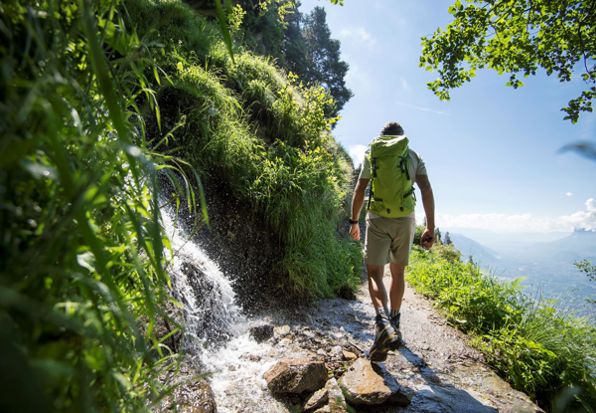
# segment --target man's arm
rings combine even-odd
[[[366,188],[369,182],[369,179],[359,179],[356,185],[353,195],[352,199],[351,212],[351,219],[354,221],[358,221],[360,216],[360,212],[363,205],[365,193]],[[352,237],[355,241],[360,239],[360,227],[358,223],[352,225],[351,223],[349,232]]]
[[[422,197],[422,201],[426,217],[426,228],[421,237],[421,245],[427,249],[431,248],[434,242],[435,220],[435,209],[433,191],[427,175],[416,175],[416,182],[421,191]]]

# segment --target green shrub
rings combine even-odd
[[[156,172],[169,157],[152,154],[144,147],[142,114],[136,102],[153,96],[146,73],[155,73],[151,52],[127,26],[116,1],[86,2],[63,2],[28,2],[26,7],[15,1],[0,5],[2,27],[0,89],[1,104],[0,215],[2,234],[0,241],[0,362],[2,369],[0,411],[141,411],[153,409],[167,392],[159,380],[166,369],[175,368],[174,356],[155,333],[159,318],[167,318],[164,308],[169,299],[164,248],[167,244],[160,227]]]
[[[492,366],[517,389],[524,391],[550,412],[577,409],[588,411],[596,402],[595,376],[596,368],[596,329],[584,320],[559,314],[546,302],[532,300],[521,293],[519,280],[509,283],[484,274],[474,263],[466,263],[446,257],[442,249],[430,252],[415,248],[407,278],[408,282],[418,291],[434,300],[445,313],[448,320],[464,331],[473,334],[472,344],[484,353],[488,362]]]

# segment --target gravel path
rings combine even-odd
[[[466,343],[467,339],[465,335],[447,324],[445,320],[427,299],[417,294],[407,285],[402,308],[402,332],[405,344],[398,352],[391,352],[384,364],[387,371],[412,393],[412,403],[406,408],[394,408],[386,412],[509,412],[542,412],[525,394],[513,389],[484,364],[482,355]],[[363,284],[357,294],[357,300],[330,299],[321,301],[305,318],[305,322],[292,327],[293,343],[302,350],[307,349],[321,355],[338,353],[338,345],[344,349],[365,352],[372,345],[374,330],[374,311],[369,299],[367,287]],[[385,281],[390,282],[387,275]]]

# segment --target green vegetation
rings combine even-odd
[[[443,29],[439,29],[430,37],[422,39],[423,49],[419,64],[428,70],[438,70],[439,78],[427,85],[440,99],[449,99],[449,90],[459,87],[473,78],[479,69],[489,68],[500,74],[506,73],[510,75],[507,85],[517,88],[523,85],[518,75],[528,76],[535,75],[541,68],[549,75],[556,75],[561,82],[570,82],[574,76],[581,76],[585,86],[580,95],[570,100],[562,110],[566,113],[565,118],[575,123],[582,112],[592,112],[592,103],[596,96],[596,41],[596,9],[592,0],[568,0],[564,1],[532,0],[499,1],[495,0],[456,0],[449,10],[454,20]],[[577,148],[588,155],[593,146],[587,151]]]
[[[590,411],[596,403],[596,390],[595,386],[596,328],[582,319],[561,315],[546,302],[532,300],[522,294],[518,280],[508,283],[484,274],[474,263],[464,263],[460,261],[459,253],[452,245],[439,245],[430,252],[414,248],[407,280],[417,291],[433,299],[451,323],[472,336],[471,343],[485,354],[487,362],[515,388],[528,394],[548,411]]]
[[[344,82],[348,69],[348,64],[341,60],[339,41],[331,38],[331,34],[327,25],[325,8],[316,7],[308,14],[304,15],[298,9],[300,2],[291,0],[270,0],[265,8],[262,2],[251,0],[238,0],[236,7],[241,6],[243,11],[241,27],[245,30],[237,32],[236,38],[257,53],[273,58],[279,66],[298,75],[302,82],[309,85],[322,85],[334,99],[334,104],[325,109],[329,116],[336,116],[353,95]]]
[[[170,134],[167,144],[178,149],[177,154],[195,167],[207,183],[215,182],[237,199],[250,205],[272,233],[277,234],[282,252],[279,268],[271,270],[279,272],[279,283],[292,292],[308,296],[328,296],[346,288],[353,289],[359,280],[360,254],[358,245],[338,238],[336,232],[344,211],[342,207],[349,188],[352,167],[349,157],[333,139],[329,131],[336,119],[326,117],[327,110],[335,104],[322,86],[305,86],[296,75],[280,72],[269,60],[246,51],[236,51],[232,60],[221,41],[214,41],[209,48],[188,48],[179,45],[200,44],[200,40],[213,35],[213,28],[186,6],[178,3],[164,3],[128,2],[128,10],[135,21],[150,21],[158,6],[160,19],[151,26],[138,27],[148,42],[166,42],[165,48],[175,50],[159,65],[172,69],[171,82],[160,90],[158,95],[163,123],[169,125],[183,124]],[[190,39],[187,31],[178,27],[193,27],[196,32]]]
[[[576,268],[577,268],[587,276],[589,280],[594,281],[596,281],[596,265],[592,264],[589,260],[585,259],[575,263]]]
[[[279,282],[290,293],[312,296],[329,295],[356,284],[360,270],[360,247],[337,237],[337,229],[352,169],[349,158],[328,133],[334,120],[325,116],[333,101],[321,86],[304,86],[298,78],[279,71],[265,58],[237,49],[232,61],[216,22],[206,20],[181,2],[144,0],[87,2],[67,1],[26,2],[13,0],[0,4],[0,134],[0,227],[0,364],[5,372],[0,380],[2,411],[134,411],[154,409],[167,392],[158,379],[176,366],[176,356],[164,344],[167,338],[156,334],[169,300],[168,245],[159,223],[158,173],[171,181],[196,217],[195,207],[204,210],[200,181],[225,186],[232,196],[249,204],[279,239]]]
[[[12,1],[0,5],[2,70],[0,75],[1,117],[0,223],[2,230],[0,245],[0,362],[2,369],[0,411],[129,411],[150,408],[164,392],[157,379],[175,358],[155,333],[159,319],[167,316],[162,309],[169,298],[163,246],[168,245],[161,232],[157,199],[157,170],[168,167],[168,157],[150,153],[142,136],[141,110],[135,103],[140,96],[151,99],[146,73],[158,73],[145,48],[133,31],[125,31],[122,15],[114,14],[113,2],[96,2],[93,8],[84,2],[48,2],[39,8]],[[105,49],[111,50],[107,64]]]

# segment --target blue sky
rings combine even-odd
[[[411,145],[425,160],[436,198],[438,227],[446,228],[472,228],[511,233],[520,232],[546,233],[571,231],[574,226],[596,227],[596,163],[573,153],[557,154],[563,145],[579,140],[596,140],[596,114],[584,114],[576,126],[564,120],[560,109],[569,99],[578,95],[583,86],[580,81],[564,84],[543,75],[524,79],[525,86],[517,90],[504,86],[508,78],[484,70],[469,83],[451,93],[451,102],[442,102],[427,89],[426,83],[437,76],[417,67],[421,50],[420,37],[433,34],[437,27],[446,25],[451,19],[446,10],[452,1],[434,0],[415,1],[377,0],[372,1],[346,0],[344,7],[334,6],[324,0],[302,0],[301,12],[307,12],[315,6],[325,6],[332,37],[341,40],[342,59],[351,66],[346,80],[355,95],[341,113],[342,117],[334,132],[335,136],[358,160],[369,141],[377,135],[385,122],[395,119],[401,123],[410,139]],[[420,204],[416,215],[424,215]]]

